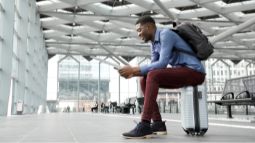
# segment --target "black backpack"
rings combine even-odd
[[[175,26],[172,30],[178,34],[181,37],[190,45],[192,49],[195,53],[195,55],[194,54],[187,51],[185,51],[177,49],[175,50],[182,52],[194,55],[195,56],[199,58],[197,59],[204,60],[205,60],[213,53],[214,49],[213,45],[209,42],[207,37],[203,34],[199,27],[191,23],[185,22]]]

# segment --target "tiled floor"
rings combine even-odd
[[[182,130],[178,114],[163,114],[163,118],[167,121],[168,134],[164,136],[151,138],[152,139],[126,139],[121,136],[122,133],[131,130],[135,125],[134,120],[139,121],[139,115],[108,114],[92,113],[60,113],[56,114],[28,115],[13,116],[11,117],[0,117],[0,142],[29,142],[33,143],[40,142],[60,142],[73,143],[78,142],[82,143],[103,142],[115,143],[128,142],[134,142],[138,143],[143,142],[153,142],[157,143],[164,142],[233,142],[255,142],[255,123],[251,123],[247,121],[227,120],[223,120],[215,117],[209,121],[209,129],[205,136],[201,137],[193,136],[189,136]]]

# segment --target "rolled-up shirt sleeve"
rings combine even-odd
[[[155,50],[153,46],[150,48],[152,48],[152,52],[151,54],[152,58],[152,62],[153,63],[141,66],[140,65],[140,70],[142,75],[146,75],[149,71],[156,69],[159,69],[166,68],[169,62],[172,52],[174,46],[176,39],[175,41],[175,36],[173,32],[168,29],[165,29],[161,31],[159,36],[160,42],[160,51],[159,53],[155,52]],[[159,58],[155,58],[158,56],[155,54],[159,54],[158,57]]]

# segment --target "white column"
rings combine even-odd
[[[27,42],[27,38],[28,32],[27,34],[28,20],[28,8],[29,10],[28,1],[26,0],[22,0],[24,1],[16,1],[16,6],[17,12],[20,17],[18,18],[16,18],[15,24],[15,28],[17,32],[17,36],[20,38],[17,41],[17,52],[15,56],[18,58],[17,67],[13,67],[13,69],[17,69],[17,89],[15,92],[16,101],[13,102],[22,101],[25,106],[24,105],[24,110],[27,110],[27,105],[25,101],[25,82],[26,66],[25,68],[26,62],[25,64],[26,61],[25,56],[26,58]]]
[[[12,61],[13,37],[14,17],[14,0],[1,0],[2,9],[1,14],[1,26],[0,28],[2,40],[3,40],[0,45],[0,68],[1,66],[0,75],[0,115],[7,115],[8,102],[10,91],[11,75],[12,65]]]

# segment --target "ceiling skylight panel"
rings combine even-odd
[[[220,7],[224,7],[228,5],[224,2],[222,1],[218,1],[213,3]]]
[[[49,17],[47,18],[43,18],[39,20],[42,22],[50,22],[58,19],[54,17]]]
[[[44,1],[36,2],[36,5],[41,6],[52,5],[50,4],[60,3],[60,1],[58,0],[49,0],[45,1],[47,0]]]

